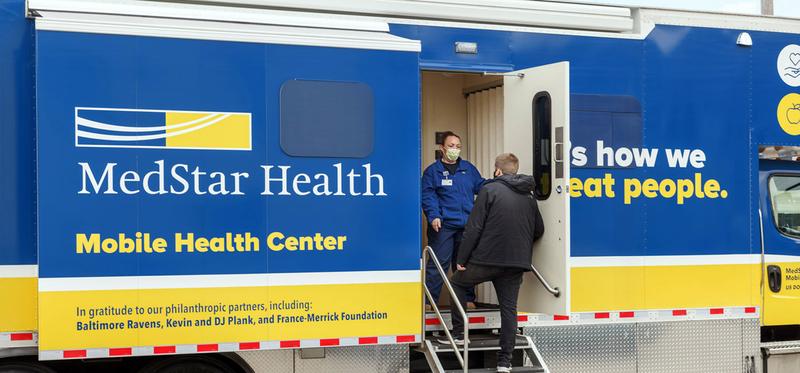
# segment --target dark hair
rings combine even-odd
[[[449,136],[455,137],[461,140],[461,137],[455,133],[451,131],[446,131],[442,133],[442,144],[443,146]]]

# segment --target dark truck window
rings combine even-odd
[[[778,230],[785,235],[797,238],[800,238],[800,176],[780,175],[775,175],[770,178],[769,183],[769,194],[771,202],[774,221]]]
[[[533,142],[534,146],[533,153],[534,177],[536,181],[535,192],[538,200],[545,200],[550,196],[552,182],[551,167],[551,96],[546,92],[539,92],[534,96],[532,104],[533,118]]]
[[[368,156],[373,151],[374,135],[374,110],[373,93],[369,86],[363,83],[350,82],[302,80],[289,80],[282,85],[280,95],[280,146],[288,155],[302,157],[335,157],[360,158]]]

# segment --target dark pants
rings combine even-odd
[[[429,226],[427,231],[428,243],[439,260],[444,270],[447,271],[450,266],[455,273],[455,262],[463,233],[463,228],[453,228],[442,226],[438,233]],[[438,303],[443,284],[443,280],[435,265],[431,259],[426,265],[426,285],[437,303]],[[475,298],[474,288],[469,288],[466,294],[466,300],[470,302],[474,302]]]
[[[468,264],[465,271],[455,272],[451,278],[456,294],[461,302],[462,306],[466,307],[465,297],[467,289],[472,288],[476,285],[484,282],[491,281],[497,294],[501,317],[500,342],[501,349],[498,355],[498,366],[510,367],[517,331],[517,300],[523,276],[523,270],[516,268],[487,266]],[[464,321],[460,314],[454,310],[452,314],[454,336],[463,336]]]

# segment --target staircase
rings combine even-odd
[[[431,369],[434,373],[481,372],[496,372],[496,364],[492,363],[487,367],[471,367],[467,370],[456,364],[457,368],[453,368],[452,359],[447,359],[454,353],[463,353],[463,346],[458,346],[458,352],[453,347],[451,343],[443,343],[429,334],[422,345],[415,350],[424,354]],[[515,351],[520,351],[524,353],[521,363],[512,367],[512,373],[550,373],[529,336],[517,335],[514,347]],[[468,350],[471,355],[481,357],[475,352],[481,352],[493,354],[500,350],[499,343],[499,336],[491,333],[470,334]],[[485,365],[485,362],[494,362],[493,356],[471,362],[479,364],[470,364],[467,360],[466,365]]]
[[[434,337],[432,332],[423,331],[423,343],[415,349],[423,353],[430,369],[435,373],[466,372],[495,372],[497,368],[496,359],[492,359],[500,349],[499,338],[494,329],[480,329],[470,330],[470,316],[457,301],[450,312],[459,312],[465,322],[463,333],[466,343],[460,346],[456,344],[448,328],[443,315],[423,280],[423,287],[425,295],[439,324],[443,327],[444,337]],[[537,349],[530,337],[517,334],[514,348],[515,356],[512,360],[512,372],[535,372],[550,373]],[[450,294],[451,299],[457,299],[454,291],[443,268],[435,254],[429,246],[423,250],[423,263],[427,263],[429,257],[444,280],[444,286]],[[499,310],[495,309],[490,311],[498,315],[492,319],[499,320]],[[457,364],[453,364],[452,357],[456,358]],[[558,290],[554,289],[554,295],[558,296]],[[425,316],[424,320],[428,320],[428,315],[423,312]],[[473,359],[477,355],[483,359]],[[545,283],[540,276],[540,281]],[[481,365],[479,368],[473,365]]]

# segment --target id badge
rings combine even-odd
[[[451,179],[442,179],[442,186],[452,186],[453,184],[453,180]]]

